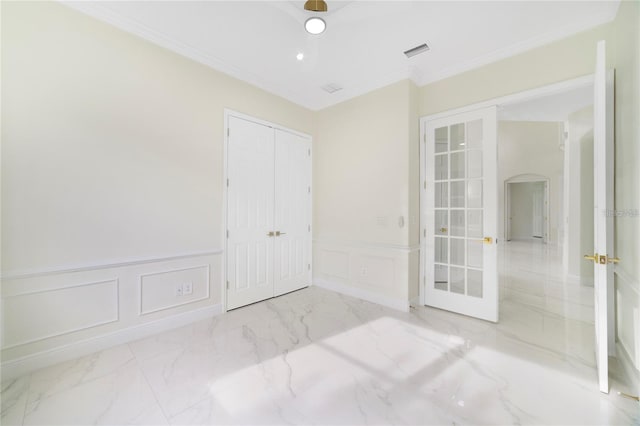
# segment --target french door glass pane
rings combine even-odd
[[[434,287],[439,290],[449,291],[448,280],[448,267],[444,265],[435,265],[435,274]]]
[[[483,293],[483,199],[483,173],[482,150],[483,136],[482,119],[435,129],[435,143],[434,152],[435,168],[434,172],[435,182],[434,196],[435,216],[434,230],[435,246],[435,275],[433,285],[436,289],[467,296],[482,297]]]
[[[465,177],[465,152],[455,152],[451,154],[451,179],[461,179]]]
[[[435,208],[448,207],[449,203],[448,188],[449,183],[446,182],[442,183],[435,183]]]

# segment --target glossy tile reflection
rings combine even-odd
[[[615,379],[611,395],[598,393],[594,363],[590,288],[561,281],[551,248],[513,243],[504,254],[501,266],[502,294],[500,324],[494,324],[420,306],[405,314],[317,288],[306,289],[74,361],[48,368],[2,385],[2,424],[419,424],[639,424],[639,404],[615,395],[615,390],[628,390]]]

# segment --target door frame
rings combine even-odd
[[[223,165],[223,178],[221,182],[222,188],[222,205],[220,247],[222,247],[221,272],[221,294],[222,312],[228,312],[227,301],[227,220],[228,207],[227,203],[228,199],[228,158],[229,128],[229,118],[234,117],[286,132],[309,139],[311,143],[311,158],[313,159],[313,137],[309,134],[303,133],[281,125],[246,114],[228,108],[224,108],[223,143],[222,149]],[[309,247],[311,269],[310,270],[311,276],[313,276],[313,249],[312,238],[310,238]],[[311,180],[311,186],[313,186],[313,160],[310,166]],[[313,208],[311,208],[309,213],[311,223],[313,223]]]
[[[530,174],[520,174],[512,177],[504,181],[504,241],[511,241],[511,227],[509,223],[511,208],[511,184],[520,183],[536,183],[540,182],[545,184],[544,196],[545,208],[544,206],[545,221],[543,228],[544,235],[542,239],[546,245],[549,241],[550,219],[550,205],[549,201],[550,185],[550,178],[542,175]]]
[[[420,216],[420,247],[419,300],[421,305],[425,305],[425,266],[424,255],[426,248],[426,168],[425,160],[426,146],[426,123],[436,119],[497,105],[498,111],[502,108],[511,104],[584,87],[589,86],[593,87],[594,81],[594,74],[589,74],[584,76],[526,90],[513,94],[497,97],[487,100],[422,116],[419,120],[420,126],[420,138],[419,142],[420,152]]]

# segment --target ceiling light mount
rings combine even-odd
[[[326,28],[326,24],[324,20],[318,17],[311,17],[305,21],[304,27],[307,32],[311,34],[316,35],[320,34],[324,32]]]
[[[316,12],[327,12],[328,8],[326,2],[323,0],[307,0],[304,6],[304,9],[309,11]]]

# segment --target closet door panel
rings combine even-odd
[[[275,296],[308,286],[311,281],[310,263],[311,262],[311,142],[309,138],[302,137],[285,131],[275,130],[275,215],[274,219],[276,234],[274,241],[274,278]]]
[[[273,237],[269,237],[268,233],[273,230],[274,196],[274,130],[269,127],[234,117],[229,117],[230,136],[228,144],[227,161],[229,185],[227,193],[227,227],[229,234],[227,241],[227,308],[231,309],[272,297],[274,293],[273,268]]]

